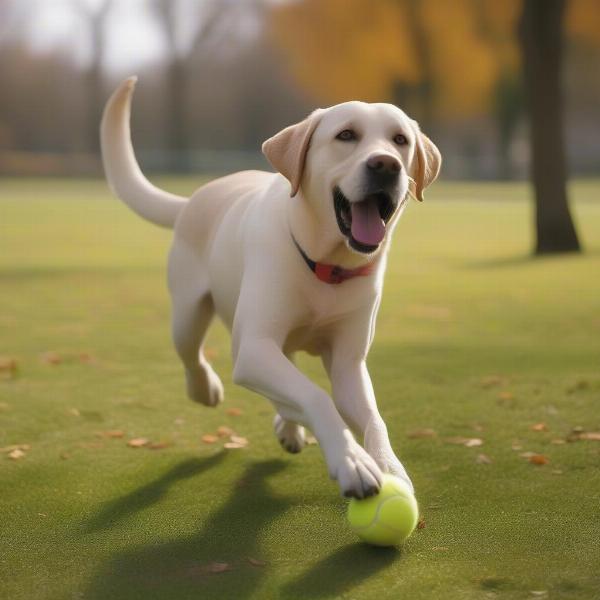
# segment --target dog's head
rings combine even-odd
[[[441,164],[441,156],[437,148],[420,130],[417,123],[395,106],[382,103],[347,102],[327,109],[318,109],[303,121],[283,130],[264,142],[262,149],[268,160],[291,183],[291,196],[295,196],[299,190],[318,216],[320,224],[344,237],[349,249],[369,255],[379,248],[399,213],[399,207],[409,191],[419,200],[423,200],[423,190],[437,178]]]

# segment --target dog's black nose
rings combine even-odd
[[[391,155],[385,154],[380,154],[374,155],[368,158],[366,165],[369,173],[382,179],[390,180],[394,179],[398,176],[401,169],[401,165],[398,159]]]

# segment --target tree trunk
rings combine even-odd
[[[529,110],[531,134],[532,174],[535,195],[536,231],[537,238],[535,252],[539,254],[580,251],[580,246],[567,202],[565,150],[563,124],[563,105],[560,84],[562,49],[561,27],[565,4],[564,0],[524,0],[523,11],[519,28],[524,73],[524,84]]]

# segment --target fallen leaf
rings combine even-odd
[[[247,444],[243,444],[236,442],[227,442],[224,444],[224,448],[229,449],[238,449],[246,447]]]
[[[69,415],[76,417],[80,417],[81,415],[80,411],[76,408],[72,408],[67,411]]]
[[[520,440],[513,440],[511,447],[514,451],[522,450],[522,446]]]
[[[228,426],[222,425],[217,428],[217,435],[220,437],[227,437],[231,435],[235,434],[234,430]]]
[[[545,465],[549,463],[549,459],[544,455],[540,454],[535,454],[531,456],[528,459],[530,463],[541,466],[541,465]]]
[[[160,441],[162,442],[153,442],[149,443],[146,447],[149,449],[154,450],[159,450],[164,449],[170,446],[171,445],[170,443],[165,441]]]
[[[407,434],[410,439],[430,438],[438,436],[437,435],[436,431],[430,428],[425,428],[421,429],[417,429],[412,431]]]
[[[206,567],[206,571],[209,573],[221,573],[233,569],[229,563],[219,562],[210,562]]]
[[[149,440],[146,438],[133,438],[127,442],[128,447],[137,448],[145,446],[149,444]]]
[[[553,469],[552,472],[554,474],[559,475],[563,474],[563,471],[559,469]]]
[[[57,365],[61,363],[62,359],[60,355],[56,352],[52,351],[48,351],[43,353],[40,358],[43,363],[49,365]]]
[[[566,440],[561,438],[551,439],[551,443],[555,445],[562,445],[566,444]]]
[[[547,431],[548,429],[546,424],[542,422],[534,424],[529,428],[534,431],[539,432]]]
[[[67,452],[61,452],[59,456],[62,460],[66,460],[70,458],[70,454]]]
[[[231,435],[230,437],[230,441],[236,443],[244,445],[248,445],[248,442],[247,438],[240,436],[235,435]]]
[[[416,528],[419,530],[421,530],[425,528],[426,526],[425,520],[422,518],[420,518],[417,524]]]
[[[116,439],[123,438],[125,434],[124,431],[120,430],[106,430],[108,431],[101,432],[100,435],[107,438],[114,438]]]
[[[15,358],[3,356],[0,356],[0,378],[7,380],[15,377],[17,373],[18,369],[18,362]]]
[[[504,402],[510,401],[514,400],[515,397],[513,393],[509,391],[503,391],[498,393],[497,397],[499,401]]]
[[[479,423],[475,423],[471,425],[474,431],[480,432],[484,431],[484,427],[480,424]]]
[[[86,364],[91,364],[95,362],[96,362],[94,357],[89,353],[85,352],[81,352],[78,356],[80,362]]]
[[[547,590],[531,590],[530,593],[533,596],[538,597],[542,597],[547,596],[548,592]]]
[[[18,448],[15,449],[8,453],[9,458],[14,460],[18,460],[26,456],[25,452]]]
[[[497,375],[493,375],[482,378],[480,384],[485,389],[493,387],[498,386],[503,383],[503,378]]]
[[[32,447],[28,444],[16,444],[0,448],[0,452],[11,452],[15,450],[28,451]]]
[[[458,445],[462,445],[466,447],[477,447],[483,445],[483,440],[479,438],[452,437],[445,440],[447,444],[448,443]]]
[[[174,420],[174,424],[178,426],[182,426],[185,422],[185,419],[179,417]]]
[[[247,557],[247,560],[251,565],[259,567],[265,566],[267,563],[261,560],[253,558],[254,557]]]
[[[210,362],[218,356],[218,353],[215,348],[211,347],[205,347],[203,350],[204,357]]]
[[[318,443],[316,438],[313,436],[307,436],[306,439],[306,444],[309,445],[315,445]]]
[[[243,411],[241,409],[233,407],[226,409],[226,413],[231,416],[238,416],[242,415]]]
[[[201,439],[203,443],[210,444],[214,443],[218,440],[218,436],[211,434],[204,434]]]
[[[481,453],[482,454],[478,454],[475,460],[477,464],[492,464],[492,460],[488,455]]]
[[[579,439],[581,440],[594,441],[600,441],[600,432],[583,432],[579,434]]]
[[[523,458],[530,459],[531,457],[536,455],[537,453],[529,451],[528,451],[521,453],[519,456]]]

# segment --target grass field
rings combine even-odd
[[[214,365],[226,385],[226,402],[216,410],[196,406],[184,396],[182,373],[169,339],[169,310],[164,268],[170,233],[142,221],[113,199],[100,181],[16,180],[0,181],[0,355],[4,355],[0,377],[0,599],[87,599],[274,598],[439,599],[600,598],[600,443],[571,431],[600,432],[600,181],[572,185],[575,215],[586,251],[584,255],[530,260],[530,206],[524,184],[436,184],[423,205],[412,204],[398,227],[387,271],[385,294],[369,364],[380,407],[397,451],[414,478],[425,524],[401,551],[360,545],[345,523],[345,504],[327,475],[317,445],[293,457],[282,452],[271,430],[272,409],[266,401],[232,384],[228,335],[218,323],[208,341]],[[245,449],[222,450],[222,443],[204,444],[200,438],[225,424],[250,441]],[[320,364],[307,358],[299,363],[314,379],[326,385]],[[172,191],[191,192],[194,180],[162,180]],[[146,438],[160,446],[156,449],[128,447],[131,438]],[[480,446],[467,447],[454,438],[483,440]]]

